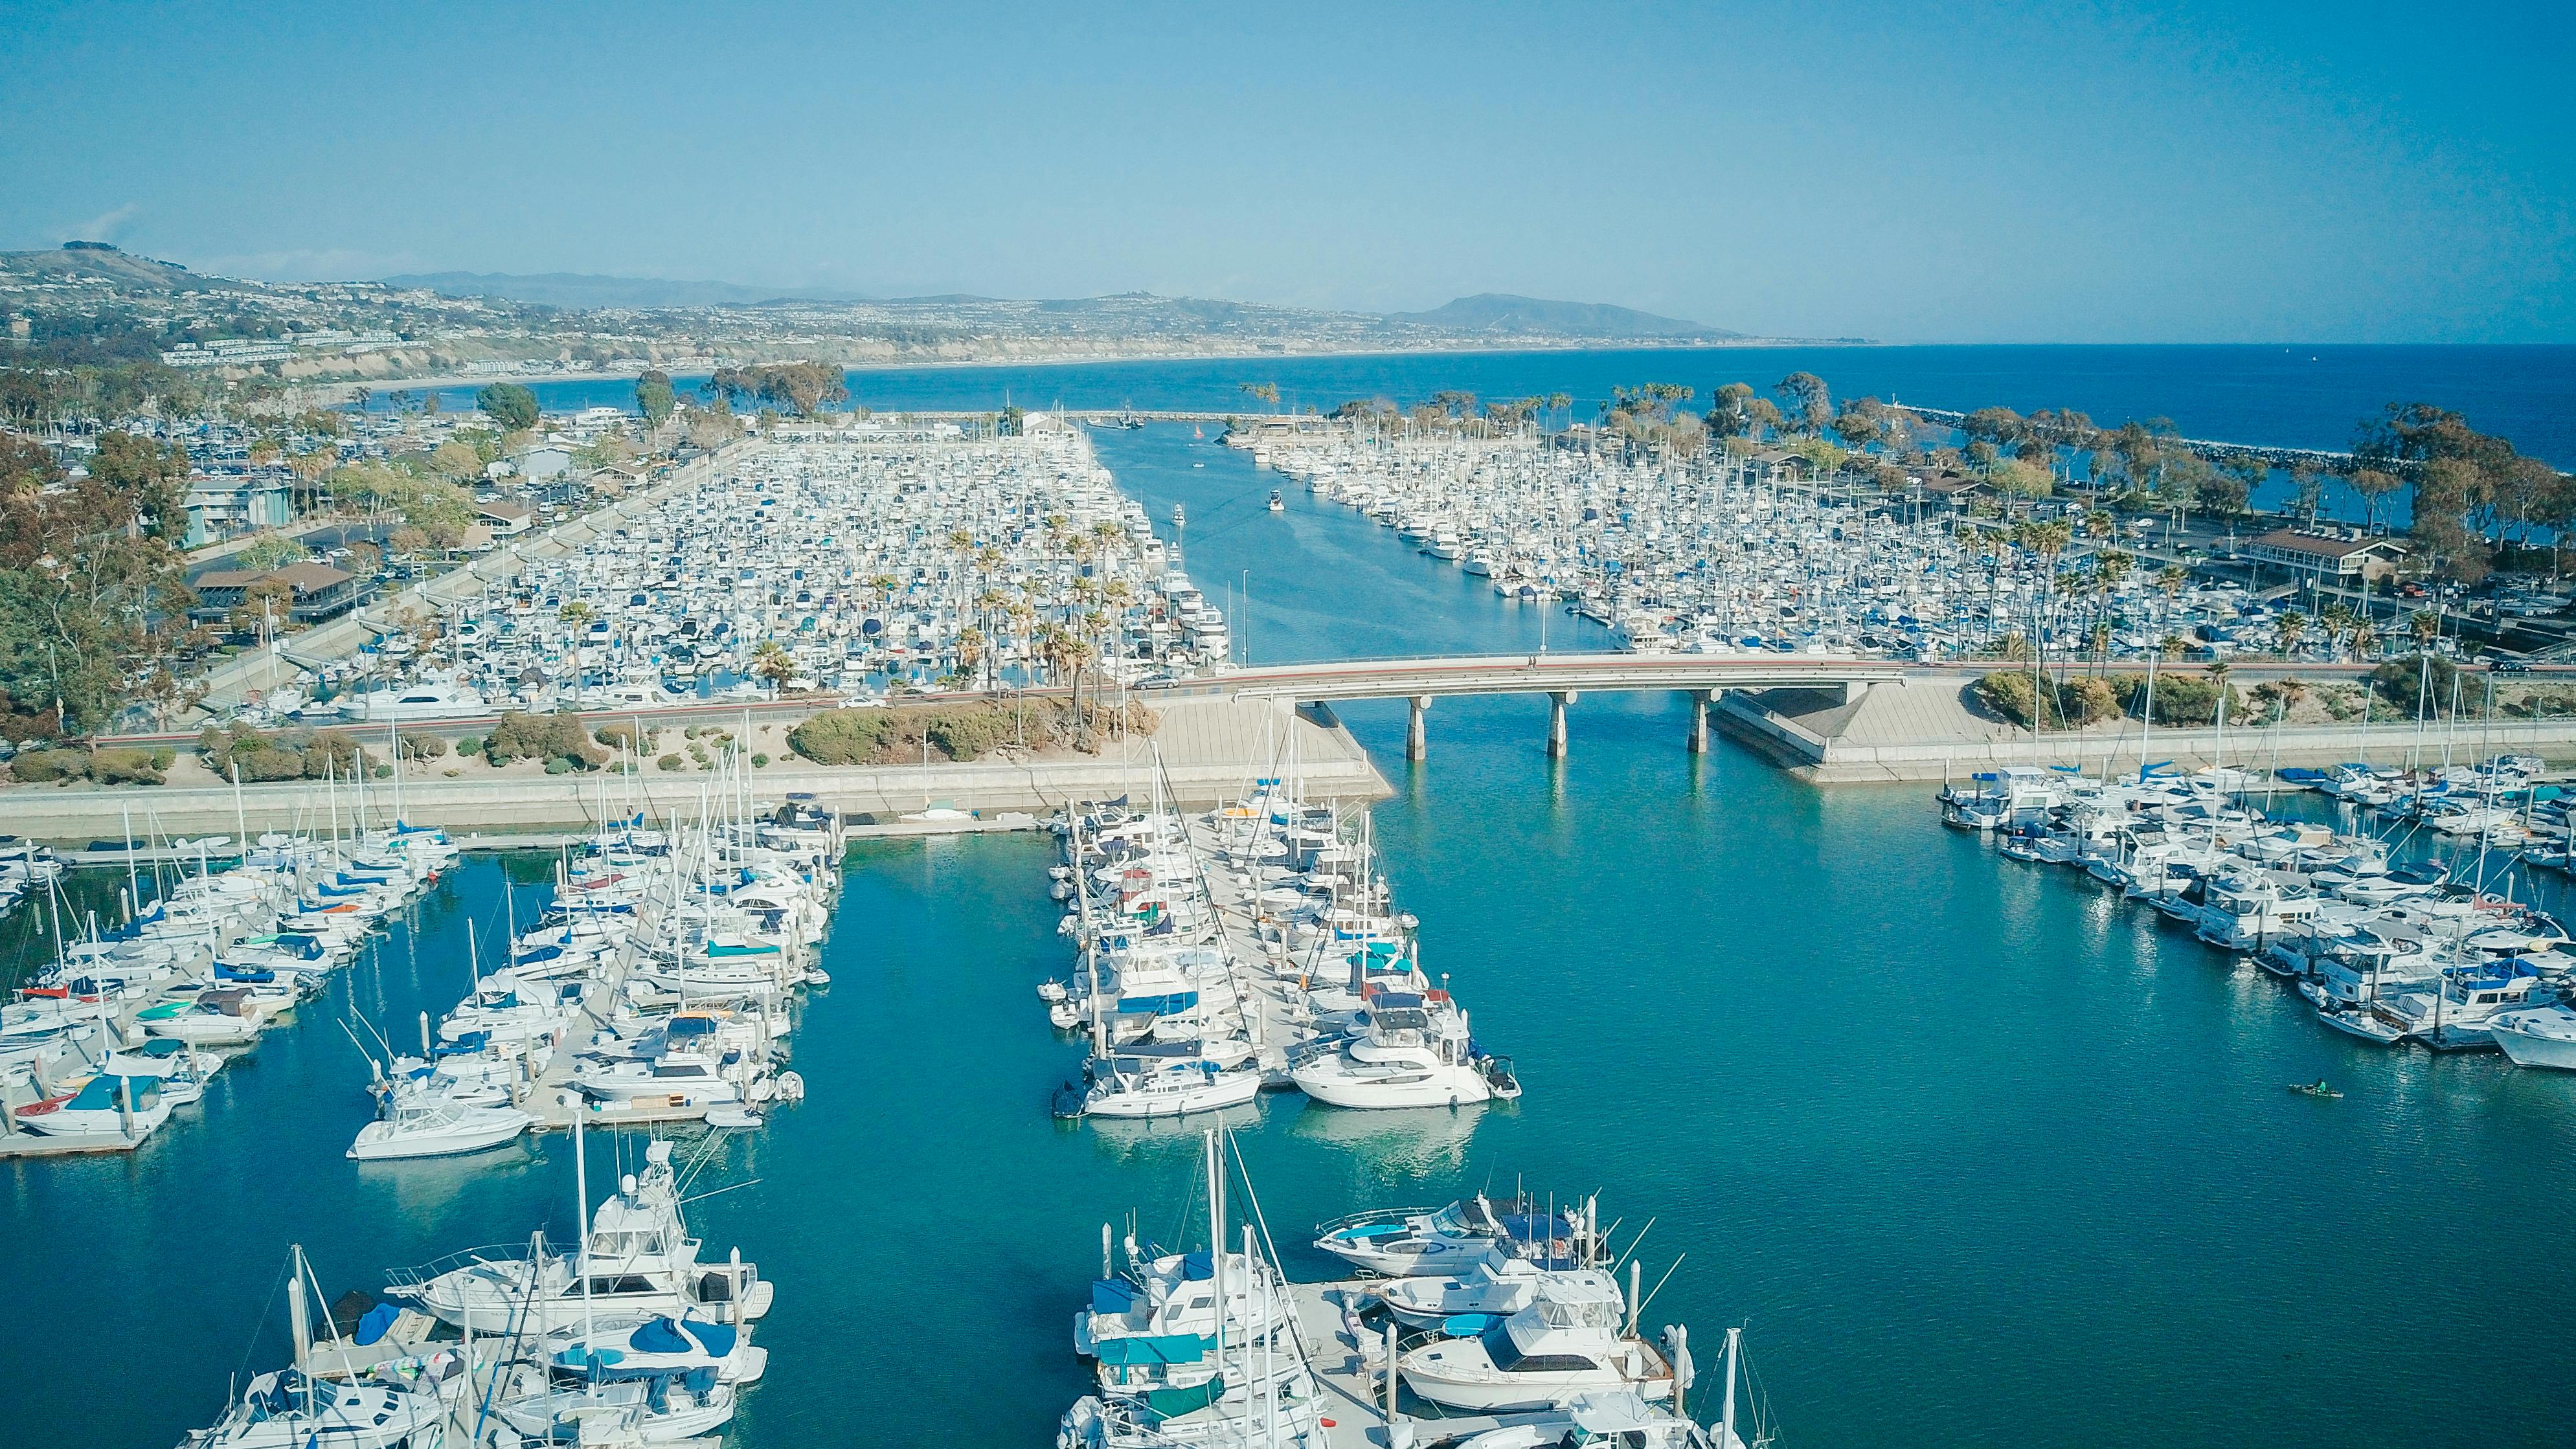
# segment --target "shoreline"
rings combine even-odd
[[[844,363],[844,374],[1011,368],[1277,360],[1307,361],[1322,358],[1360,358],[1612,352],[1746,351],[1812,347],[1878,348],[1907,345],[1868,340],[1745,339],[1736,341],[1671,343],[1628,341],[1613,344],[1517,345],[1408,348],[1325,349],[1284,352],[1164,352],[1114,356],[1066,356],[1026,359],[944,359]],[[477,388],[501,381],[523,385],[577,382],[634,382],[642,374],[629,370],[492,375],[445,375],[416,379],[356,380],[315,380],[303,386],[364,389],[372,393]],[[712,369],[693,368],[670,372],[671,377],[699,376]]]

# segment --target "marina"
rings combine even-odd
[[[1994,1343],[2047,1366],[2023,1387],[1986,1378],[1980,1403],[1926,1410],[1927,1442],[1977,1443],[1997,1409],[2074,1439],[2100,1430],[2065,1384],[2111,1392],[2119,1326],[2093,1320],[2090,1274],[2133,1203],[2180,1160],[2212,1191],[2122,1258],[2238,1325],[2168,1347],[2184,1375],[2227,1373],[2317,1311],[2383,1315],[2301,1223],[2238,1213],[2220,1182],[2305,1194],[2323,1177],[2365,1180],[2384,1214],[2437,1221],[2473,1173],[2491,1212],[2540,1215],[2559,1188],[2529,1144],[2567,1130],[2562,1078],[2481,1055],[2386,1054],[2249,993],[2261,971],[2046,882],[2017,883],[1973,837],[1927,819],[1927,789],[1819,793],[1734,748],[1685,752],[1686,696],[1611,693],[1585,699],[1573,751],[1546,752],[1546,701],[1491,694],[1442,702],[1437,751],[1408,762],[1404,698],[1339,703],[1339,723],[1385,766],[1396,796],[1365,811],[1352,797],[1331,837],[1370,850],[1343,903],[1385,915],[1406,971],[1446,974],[1528,1093],[1517,1099],[1370,1111],[1281,1090],[1217,1112],[1273,1233],[1253,1251],[1288,1287],[1337,1431],[1383,1424],[1383,1329],[1351,1333],[1343,1314],[1373,1290],[1306,1230],[1384,1204],[1439,1205],[1542,1179],[1625,1208],[1618,1246],[1647,1221],[1655,1273],[1681,1258],[1643,1331],[1693,1324],[1694,1418],[1712,1422],[1726,1330],[1741,1324],[1782,1442],[1862,1442],[1892,1386],[1974,1378]],[[931,1370],[965,1436],[1042,1443],[1101,1379],[1066,1343],[1064,1309],[1084,1297],[1103,1220],[1140,1213],[1139,1243],[1203,1248],[1208,1230],[1165,1194],[1204,1172],[1200,1121],[1050,1118],[1049,1104],[1092,1052],[1085,1019],[1061,1030],[1031,1006],[1032,984],[1082,975],[1080,918],[1099,901],[1049,899],[1050,868],[1113,862],[1034,830],[854,840],[813,963],[824,972],[793,1062],[810,1095],[754,1132],[673,1124],[683,1157],[736,1187],[689,1207],[691,1233],[751,1253],[778,1293],[755,1335],[776,1356],[726,1428],[742,1444],[795,1444],[916,1401],[926,1381],[847,1371],[889,1361],[815,1285],[866,1280],[922,1306],[911,1325],[1026,1370],[1000,1393],[977,1362]],[[160,1218],[172,1192],[298,1225],[314,1276],[334,1292],[544,1223],[576,1192],[568,1132],[529,1136],[482,1156],[348,1163],[368,1068],[330,1012],[307,1008],[132,1154],[15,1165],[14,1214]],[[1293,545],[1318,564],[1299,593],[1255,582],[1236,620],[1292,658],[1456,652],[1615,651],[1598,620],[1527,609],[1346,510],[1266,509],[1270,481],[1241,453],[1154,426],[1098,441],[1102,462],[1157,524],[1185,504],[1192,569],[1213,580]],[[1288,1002],[1259,919],[1287,859],[1235,876],[1255,830],[1333,807],[1277,742],[1241,752],[1230,791],[1157,811],[1150,767],[1119,785],[1165,859],[1197,862],[1207,890],[1152,898],[1174,920],[1197,908],[1267,1011],[1237,1014],[1286,1057]],[[325,986],[391,1025],[455,1009],[472,927],[551,898],[556,871],[595,831],[561,831],[545,851],[462,857]],[[937,1260],[903,1261],[833,1230],[853,1181],[919,1182],[952,1234]],[[2430,1265],[2508,1297],[2409,1307],[2461,1332],[2495,1311],[2544,1325],[2556,1309],[2432,1236]],[[211,1423],[226,1394],[220,1353],[140,1396],[170,1432]],[[1536,1431],[1509,1411],[1437,1410],[1407,1389],[1397,1412],[1421,1444]],[[1882,1293],[1940,1303],[1960,1331],[1929,1338],[1815,1290],[1858,1275]],[[2045,1171],[1981,1124],[2006,1117],[2058,1143],[2143,1133],[2152,1162],[2060,1150]],[[253,1327],[274,1261],[216,1270],[214,1342]],[[351,1186],[332,1222],[286,1206],[310,1193],[255,1170],[285,1153]],[[2369,1402],[2255,1425],[2280,1442],[2333,1442],[2385,1409]],[[971,1021],[991,1039],[976,1072],[886,1070]],[[2471,1442],[2544,1442],[2548,1399],[2511,1390]],[[2215,1443],[2247,1431],[2246,1403],[2164,1405],[2180,1440]],[[1890,1106],[1864,1123],[1823,1109],[1805,1085],[1858,1071]],[[594,1189],[646,1157],[645,1126],[590,1135]],[[2071,1074],[2081,1053],[2090,1090],[2035,1105],[2019,1087],[2038,1062]],[[2326,1302],[2290,1309],[2249,1286],[2287,1268]],[[256,1334],[255,1368],[292,1361],[280,1307]],[[1657,1104],[1655,1142],[1623,1136],[1631,1100]],[[1654,910],[1592,883],[1653,880]],[[2324,1076],[2346,1100],[2314,1102],[2281,1088]],[[2393,1367],[2395,1343],[2351,1351],[2363,1369]],[[93,1272],[149,1274],[149,1258],[120,1258]],[[69,878],[94,900],[113,867]],[[129,1193],[123,1163],[168,1189]],[[1255,521],[1222,533],[1235,493]]]

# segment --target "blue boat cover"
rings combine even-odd
[[[390,1330],[400,1311],[394,1304],[379,1303],[361,1318],[356,1328],[355,1341],[361,1347],[374,1345]]]
[[[639,1352],[662,1354],[684,1354],[693,1351],[689,1337],[684,1336],[671,1318],[664,1316],[649,1319],[630,1334],[629,1346]]]
[[[1156,1335],[1109,1339],[1096,1344],[1098,1359],[1104,1366],[1135,1367],[1190,1364],[1200,1361],[1209,1350],[1211,1340],[1199,1335]]]
[[[709,1357],[721,1358],[731,1354],[738,1337],[738,1329],[733,1326],[695,1319],[682,1321],[682,1326],[690,1336],[696,1338]]]
[[[1132,1286],[1122,1280],[1103,1279],[1093,1281],[1091,1293],[1091,1310],[1096,1313],[1116,1315],[1125,1313],[1135,1302],[1135,1294]]]

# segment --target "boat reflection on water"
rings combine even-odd
[[[1292,1135],[1362,1155],[1378,1166],[1405,1173],[1457,1173],[1464,1170],[1469,1143],[1482,1117],[1490,1111],[1509,1111],[1510,1107],[1489,1102],[1462,1106],[1346,1111],[1284,1097],[1279,1106],[1294,1112],[1284,1125]]]
[[[1107,1158],[1126,1163],[1157,1162],[1174,1153],[1198,1153],[1209,1127],[1238,1130],[1260,1126],[1263,1119],[1262,1098],[1249,1104],[1181,1116],[1153,1118],[1088,1117],[1073,1124],[1094,1137]]]

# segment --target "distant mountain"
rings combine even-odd
[[[1745,334],[1607,304],[1558,301],[1489,293],[1460,298],[1428,312],[1389,314],[1389,320],[1455,332],[1523,336],[1539,335],[1599,339],[1681,338],[1738,339]]]
[[[383,277],[387,286],[428,290],[445,296],[491,298],[573,309],[655,309],[753,305],[776,301],[844,301],[867,300],[859,294],[824,289],[764,287],[714,281],[695,281],[558,273],[525,275],[444,272]]]

